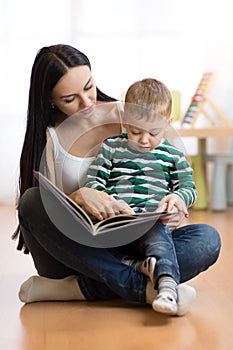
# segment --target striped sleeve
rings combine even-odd
[[[197,193],[195,185],[193,179],[193,170],[192,168],[186,159],[183,153],[179,151],[177,151],[177,153],[174,157],[175,162],[174,160],[173,166],[171,170],[170,176],[171,188],[171,192],[178,195],[179,196],[183,199],[187,207],[190,207],[195,201],[197,197]]]
[[[106,190],[106,186],[111,172],[112,166],[112,160],[114,152],[114,150],[109,146],[107,142],[103,142],[100,147],[99,152],[96,158],[90,166],[87,172],[87,177],[86,181],[85,186],[86,187],[92,188],[98,190]]]

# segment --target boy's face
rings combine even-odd
[[[154,128],[149,130],[140,128],[138,126],[126,124],[125,126],[128,137],[129,144],[131,148],[142,153],[145,153],[150,151],[157,147],[160,143],[162,139],[164,134],[164,130],[162,129],[156,129]]]
[[[155,120],[149,122],[143,118],[138,120],[134,117],[128,116],[127,121],[124,125],[125,126],[128,137],[130,147],[142,153],[148,152],[152,150],[158,146],[163,138],[168,125],[170,124],[170,119],[163,117],[156,118],[156,122]]]

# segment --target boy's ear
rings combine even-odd
[[[171,125],[172,121],[173,123],[174,118],[173,114],[172,116],[171,114],[168,120],[168,125]]]

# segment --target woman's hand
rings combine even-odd
[[[117,200],[112,197],[104,192],[89,188],[82,188],[70,194],[69,197],[79,205],[86,211],[97,218],[97,219],[101,220],[121,214],[134,214],[133,208],[130,208],[128,204],[122,200]]]

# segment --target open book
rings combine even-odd
[[[69,219],[76,222],[77,226],[76,233],[80,228],[93,236],[98,236],[111,233],[111,239],[115,240],[113,235],[120,234],[120,236],[129,234],[129,241],[131,236],[136,239],[151,228],[158,219],[162,217],[167,217],[176,215],[177,214],[166,212],[157,212],[159,211],[130,214],[122,214],[96,222],[93,221],[86,211],[85,211],[41,173],[37,171],[34,171],[34,175],[40,184],[40,188],[49,192],[55,202],[59,202],[59,204],[63,209],[63,213],[66,214],[65,219],[68,226]],[[76,240],[72,233],[72,239]],[[122,244],[113,244],[116,246]],[[119,241],[120,237],[116,240]]]

